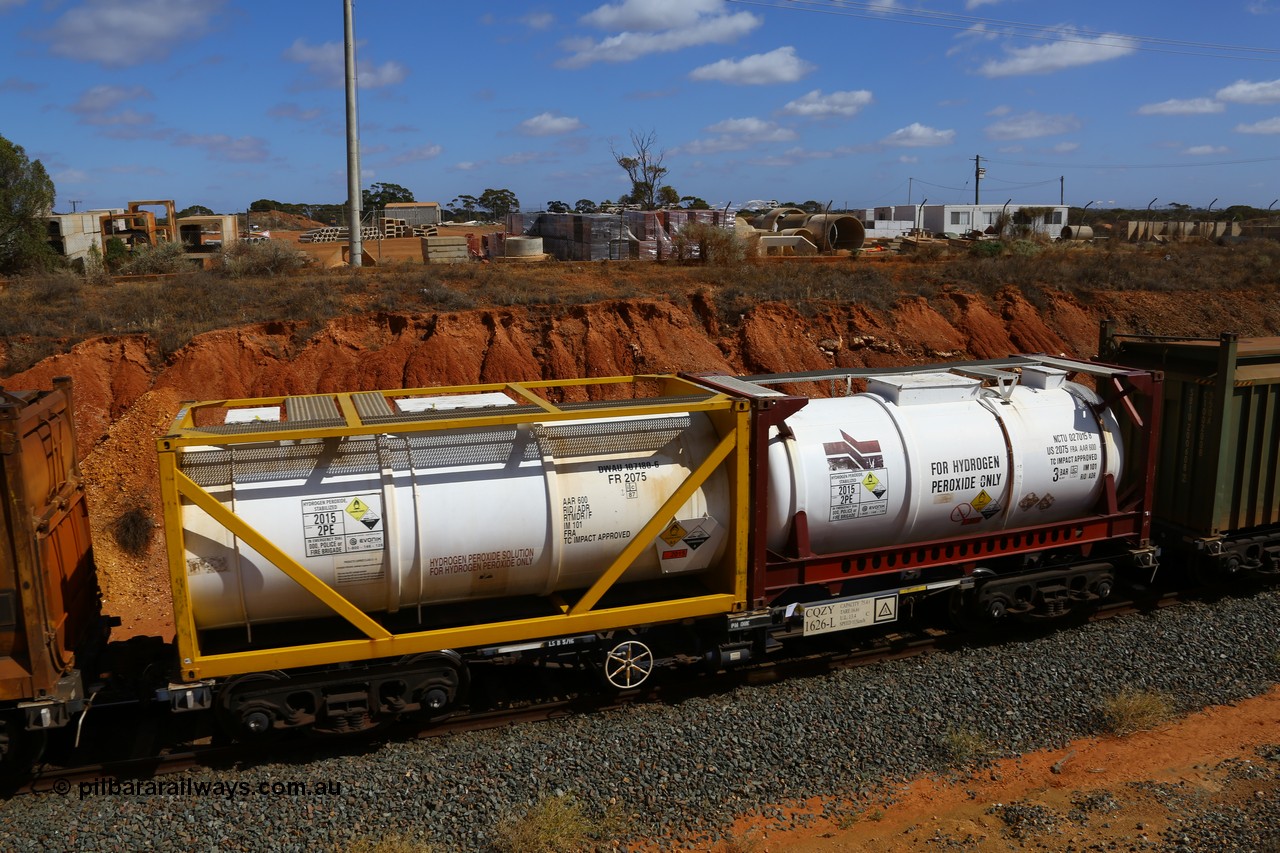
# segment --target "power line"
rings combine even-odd
[[[891,5],[855,2],[851,0],[787,0],[780,2],[765,0],[728,0],[739,4],[834,15],[838,16],[965,31],[979,27],[996,26],[1007,30],[1005,34],[1053,42],[1094,45],[1102,44],[1140,51],[1204,57],[1269,62],[1280,62],[1280,50],[1243,45],[1232,45],[1103,32],[1076,28],[1069,29],[936,11],[902,9]],[[1075,38],[1071,36],[1094,36],[1095,39]],[[1167,45],[1159,47],[1144,45]]]
[[[1152,169],[1197,168],[1213,166],[1241,165],[1280,161],[1280,157],[1271,157],[1208,162],[1141,164],[1086,164],[1044,163],[1013,161],[1005,161],[984,157],[988,162],[1021,167],[1044,168],[1059,170],[1066,169]]]

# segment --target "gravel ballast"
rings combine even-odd
[[[85,788],[74,782],[69,792],[20,796],[0,804],[0,848],[11,850],[257,850],[343,849],[352,839],[410,838],[444,850],[485,850],[493,845],[496,831],[545,796],[570,795],[627,841],[682,839],[699,850],[720,838],[737,815],[759,810],[770,817],[774,805],[816,796],[856,802],[895,781],[951,766],[957,731],[995,757],[1054,747],[1102,731],[1102,704],[1125,689],[1167,693],[1182,713],[1259,694],[1280,682],[1280,590],[1247,598],[1200,603],[1088,625],[1029,641],[971,648],[766,685],[734,688],[724,694],[449,737],[391,743],[299,763],[268,763],[236,769],[212,769]],[[1194,822],[1173,843],[1179,850],[1217,849],[1197,844],[1219,836],[1211,827]],[[1259,813],[1276,814],[1276,802],[1259,803]]]

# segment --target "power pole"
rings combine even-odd
[[[352,0],[344,0],[345,69],[346,99],[347,170],[349,201],[349,247],[351,268],[362,267],[362,228],[359,145],[357,107],[357,93],[355,47]]]
[[[1064,197],[1065,199],[1065,193],[1064,176],[1060,176],[1060,206],[1065,204]]]
[[[77,205],[83,200],[68,200],[72,205],[73,210],[73,214],[77,212]]]
[[[981,159],[980,155],[976,155],[974,159],[975,161],[975,186],[974,205],[980,205],[980,180],[985,174],[985,168],[981,167],[980,163]]]

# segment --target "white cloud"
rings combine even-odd
[[[337,88],[345,84],[345,52],[343,44],[336,42],[327,42],[317,45],[311,45],[304,39],[299,38],[282,54],[285,59],[306,66],[307,71],[321,86]],[[403,82],[408,77],[408,68],[394,61],[389,61],[379,65],[357,59],[357,79],[360,89],[370,89],[393,85]]]
[[[481,164],[473,161],[462,161],[453,165],[451,168],[457,171],[472,171],[480,167]]]
[[[618,4],[601,6],[579,19],[582,23],[602,30],[651,31],[670,30],[697,24],[704,17],[722,17],[726,11],[726,3],[722,0],[625,0]]]
[[[544,112],[520,123],[519,129],[522,134],[530,136],[545,136],[569,133],[583,129],[583,123],[576,117],[557,115],[551,112]]]
[[[893,132],[880,141],[883,145],[898,147],[932,147],[953,144],[955,136],[955,131],[951,129],[941,130],[926,126],[916,122]]]
[[[403,165],[409,163],[425,161],[433,159],[440,155],[444,149],[438,144],[428,144],[408,150],[391,160],[393,165]]]
[[[979,43],[996,40],[999,34],[987,28],[986,24],[980,23],[973,25],[954,36],[955,45],[948,49],[945,55],[949,57],[960,54],[970,49]]]
[[[725,119],[704,129],[712,133],[737,135],[753,141],[775,142],[782,141],[790,141],[797,138],[795,131],[780,126],[775,122],[767,121],[754,117]]]
[[[787,103],[781,111],[785,114],[811,118],[850,117],[855,115],[864,107],[873,103],[873,94],[867,90],[836,91],[824,95],[820,89],[815,89],[800,98]]]
[[[16,77],[10,77],[0,80],[0,93],[8,92],[31,93],[38,91],[44,87],[44,84],[38,83],[20,78]]]
[[[1063,154],[1070,153],[1078,149],[1080,146],[1079,142],[1066,141],[1055,144],[1050,150],[1054,153]]]
[[[281,103],[271,108],[267,114],[272,117],[292,119],[303,122],[311,122],[321,117],[325,112],[320,109],[313,109],[305,110],[295,103]]]
[[[714,81],[742,85],[764,85],[795,82],[815,70],[816,66],[796,56],[794,46],[783,46],[767,53],[747,56],[740,60],[726,59],[694,69],[688,77],[696,81]]]
[[[73,168],[69,168],[54,173],[51,176],[57,186],[64,187],[68,185],[86,185],[91,183],[90,176],[87,172]]]
[[[1001,77],[1051,73],[1069,68],[1092,64],[1121,57],[1133,52],[1137,46],[1133,40],[1120,35],[1104,34],[1091,39],[1077,34],[1073,28],[1063,27],[1052,31],[1064,40],[1023,48],[1008,48],[1009,58],[1001,60],[989,60],[981,66],[978,73],[987,77]]]
[[[919,162],[919,157],[912,155],[900,155],[897,159],[898,162],[904,164],[914,164]]]
[[[694,140],[678,149],[680,153],[697,156],[704,154],[719,153],[746,149],[752,145],[793,141],[798,137],[795,131],[756,117],[726,119],[706,127],[705,131],[717,135],[707,139]]]
[[[987,116],[994,117],[999,117],[1007,115],[1013,111],[1011,106],[1006,105],[998,105],[986,113]]]
[[[1022,114],[1005,118],[990,125],[985,130],[986,137],[993,140],[1021,140],[1061,134],[1080,129],[1080,121],[1073,115],[1047,115],[1032,111]]]
[[[175,144],[184,147],[197,147],[204,148],[210,159],[234,162],[262,162],[268,159],[268,144],[266,140],[252,136],[245,136],[234,138],[224,134],[182,134],[174,140]]]
[[[553,162],[557,159],[554,153],[545,151],[538,152],[532,151],[522,151],[518,152],[514,152],[499,158],[497,162],[503,165],[527,165],[532,163],[545,162]]]
[[[1256,82],[1240,80],[1218,91],[1215,96],[1220,100],[1238,103],[1263,104],[1280,103],[1280,79],[1270,81]]]
[[[99,114],[107,112],[126,102],[135,100],[152,99],[154,95],[143,86],[123,87],[108,85],[98,85],[85,90],[70,108],[72,112],[83,115]]]
[[[1162,102],[1143,105],[1137,111],[1139,115],[1197,115],[1221,113],[1225,108],[1224,104],[1209,98],[1194,98],[1192,99],[1170,99]]]
[[[524,16],[519,21],[531,29],[538,30],[544,30],[549,28],[555,23],[555,17],[550,13],[543,12],[539,13],[531,13]]]
[[[1235,131],[1240,133],[1255,134],[1280,134],[1280,117],[1276,117],[1251,124],[1240,124],[1235,127]]]
[[[15,7],[24,4],[26,0],[0,0],[0,11]]]
[[[699,13],[686,24],[674,26],[668,21],[667,28],[659,31],[641,31],[629,30],[596,41],[589,38],[568,39],[561,45],[571,54],[555,64],[560,68],[581,68],[596,62],[628,62],[650,54],[672,52],[690,47],[713,43],[724,44],[733,42],[760,26],[762,20],[749,12],[704,14],[704,9],[712,6],[700,0],[690,0],[684,4]],[[715,9],[722,10],[722,3],[713,4]]]
[[[174,3],[170,0],[88,0],[64,12],[50,29],[41,34],[54,54],[74,60],[97,62],[110,67],[128,67],[165,57],[179,42],[197,39],[212,29],[212,23],[226,5],[226,0],[209,0],[205,2]]]
[[[1001,1],[999,0],[966,0],[966,4],[965,7],[967,11],[985,5],[992,5]]]
[[[1186,148],[1182,153],[1188,155],[1196,156],[1211,155],[1219,155],[1228,153],[1230,149],[1225,146],[1199,145]]]

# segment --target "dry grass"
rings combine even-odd
[[[581,804],[571,796],[553,796],[541,799],[523,815],[500,825],[496,833],[495,849],[504,853],[567,853],[585,848],[597,830],[596,822],[586,814]]]
[[[948,728],[943,737],[942,748],[947,758],[954,763],[963,765],[979,762],[991,757],[993,751],[988,738],[975,730],[968,728]]]
[[[1123,691],[1103,701],[1100,711],[1107,730],[1121,737],[1152,729],[1172,719],[1176,713],[1173,699],[1166,694],[1154,691],[1136,689]]]
[[[1185,244],[1149,247],[1114,244],[1091,249],[1017,241],[1001,243],[999,254],[952,253],[940,259],[898,258],[894,262],[756,263],[710,248],[710,263],[652,262],[546,263],[537,265],[473,264],[428,268],[409,264],[361,270],[292,270],[298,258],[291,248],[269,243],[238,246],[220,270],[205,273],[185,265],[166,280],[118,281],[99,275],[88,278],[68,271],[16,278],[0,291],[0,336],[7,344],[0,375],[13,373],[97,335],[144,334],[151,337],[156,357],[164,359],[202,332],[248,324],[279,321],[291,323],[298,344],[336,317],[370,311],[418,313],[513,305],[552,309],[613,299],[654,298],[684,303],[702,293],[729,329],[762,302],[784,303],[805,316],[816,316],[834,306],[860,305],[879,311],[891,310],[902,297],[917,294],[931,297],[953,288],[992,297],[1011,289],[1044,309],[1061,293],[1088,303],[1099,291],[1184,291],[1225,290],[1280,293],[1280,243],[1259,240],[1232,246]],[[135,257],[139,267],[168,268],[160,249]]]

